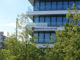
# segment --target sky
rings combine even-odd
[[[27,12],[29,5],[30,7],[28,0],[0,0],[0,32],[4,32],[5,36],[7,32],[12,33],[16,32],[15,31],[15,25],[16,19],[18,14],[25,13]]]

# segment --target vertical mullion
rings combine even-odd
[[[39,32],[37,32],[38,34],[38,44],[39,42]]]
[[[56,2],[56,10],[59,10],[57,9],[58,1],[56,1]]]
[[[45,31],[44,34],[44,39],[43,43],[45,43]]]
[[[57,24],[57,20],[58,16],[56,16],[56,26],[59,26]]]
[[[39,11],[40,9],[41,0],[39,0]]]

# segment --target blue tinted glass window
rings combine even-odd
[[[39,21],[39,17],[37,16],[35,16],[33,20],[34,23],[38,23]]]
[[[46,2],[42,1],[40,3],[40,10],[45,10],[45,3]]]
[[[52,2],[48,1],[46,3],[46,10],[50,10],[51,8],[51,3]]]
[[[57,26],[61,26],[62,24],[62,17],[57,17]]]
[[[75,2],[71,1],[69,3],[69,8],[72,9],[73,5],[73,3]]]
[[[63,7],[62,2],[57,2],[57,9],[62,9]]]
[[[48,25],[48,26],[52,25],[50,23],[50,17],[45,17],[45,21]]]
[[[67,17],[63,17],[63,25],[64,25],[69,22],[68,21],[66,18]]]
[[[38,33],[36,33],[38,32],[34,33],[34,38],[35,42],[38,42]]]
[[[39,10],[39,1],[35,1],[34,6],[34,10]]]
[[[53,1],[52,4],[52,10],[56,10],[57,4],[56,6],[56,2]]]
[[[50,39],[50,33],[45,33],[45,42],[48,43]]]
[[[56,26],[56,17],[51,17],[51,26]]]
[[[54,40],[51,42],[56,42],[56,33],[51,33],[51,36],[54,37],[50,40]]]
[[[44,40],[44,33],[39,33],[39,43],[43,42]]]
[[[76,1],[76,8],[80,9],[80,6],[79,8],[80,4],[80,1]]]
[[[79,26],[80,24],[80,20],[78,24]]]
[[[80,24],[80,22],[77,18],[76,20],[78,24],[79,26]]]
[[[40,22],[43,23],[44,23],[44,17],[40,17]]]
[[[63,3],[64,8],[63,6],[63,8],[66,10],[68,7],[68,2],[66,1],[64,2]]]

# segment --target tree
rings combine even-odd
[[[18,24],[17,25],[19,29],[18,28],[19,32],[18,30],[17,40],[16,38],[16,34],[15,33],[9,37],[4,41],[4,43],[6,47],[5,49],[0,49],[0,60],[41,60],[40,49],[41,48],[37,47],[33,41],[33,38],[29,38],[29,34],[32,34],[32,32],[29,27],[30,26],[24,25],[26,26],[22,25],[26,23],[25,21],[27,20],[27,16],[24,14],[20,14],[22,15],[19,15],[17,19],[18,19]]]
[[[74,10],[73,11],[69,9],[68,8],[68,12],[70,13],[66,14],[67,19],[70,21],[67,25],[67,22],[64,27],[64,30],[62,31],[56,31],[56,35],[58,40],[57,41],[54,45],[50,52],[49,53],[49,60],[53,60],[51,59],[58,60],[79,60],[80,58],[80,54],[79,56],[80,52],[80,26],[78,25],[80,20],[80,14],[78,13],[78,9],[77,11],[75,7],[73,7]],[[75,6],[75,4],[72,5]]]

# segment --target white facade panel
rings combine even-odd
[[[35,26],[34,31],[53,31],[60,30],[64,30],[64,27],[36,27]]]
[[[37,15],[58,15],[67,14],[69,12],[66,10],[57,10],[53,11],[37,11],[27,12],[27,15],[31,16],[35,15],[39,16]],[[76,13],[80,13],[80,9],[79,11]]]

